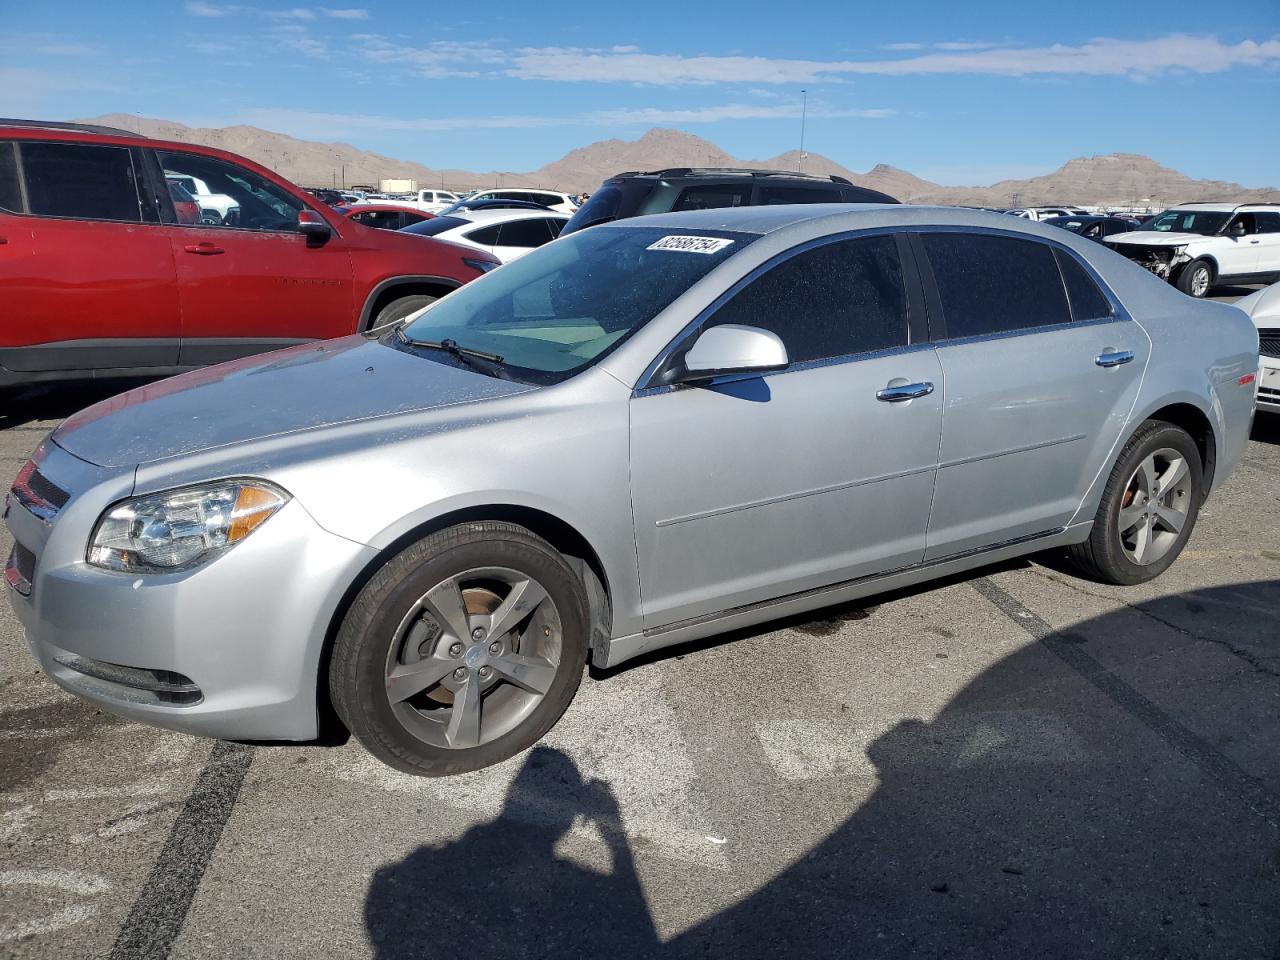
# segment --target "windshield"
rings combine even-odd
[[[1217,234],[1232,215],[1228,212],[1176,209],[1167,210],[1147,221],[1137,229],[1143,231],[1190,233],[1208,236]]]
[[[756,236],[718,231],[679,232],[673,229],[602,227],[557,240],[465,286],[433,304],[402,330],[406,339],[436,343],[451,339],[459,348],[501,356],[510,375],[530,383],[558,383],[599,360],[644,325],[714,267],[753,241]]]

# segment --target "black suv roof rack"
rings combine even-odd
[[[783,177],[799,179],[819,180],[849,185],[853,185],[849,179],[834,175],[822,175],[799,172],[749,168],[709,167],[673,167],[649,171],[625,171],[614,175],[610,179],[628,176],[651,176],[668,177],[691,176],[738,176],[761,177]]]
[[[11,127],[74,131],[119,136],[138,137],[139,133],[118,128],[99,125],[59,121],[28,120],[8,118],[0,118],[0,127]]]

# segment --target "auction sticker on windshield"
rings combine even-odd
[[[651,250],[661,250],[707,254],[717,253],[733,243],[732,239],[692,236],[667,235],[645,248]]]

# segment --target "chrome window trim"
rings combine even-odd
[[[787,249],[759,264],[737,280],[691,320],[669,341],[646,368],[632,394],[633,398],[668,392],[682,385],[654,384],[652,380],[674,352],[716,312],[739,292],[766,272],[809,250],[846,240],[898,235],[905,232],[899,225],[847,231],[810,239]],[[789,364],[785,369],[764,374],[732,375],[707,381],[712,384],[798,372],[822,366],[851,362],[864,358],[933,346],[929,341],[911,342],[910,297],[905,260],[900,256],[908,314],[906,318],[907,343],[899,346]]]

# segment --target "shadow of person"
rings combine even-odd
[[[877,728],[875,718],[830,723],[832,741],[845,738],[849,764],[833,776],[791,785],[795,804],[837,804],[848,795],[849,776],[879,779],[873,793],[840,827],[752,894],[664,945],[666,957],[1047,958],[1280,957],[1280,699],[1280,580],[1180,593],[1120,609],[1027,645],[974,678],[932,720],[908,719]]]
[[[584,781],[572,759],[559,750],[539,745],[531,751],[509,789],[498,818],[472,828],[456,842],[419,848],[402,861],[376,871],[365,904],[365,926],[378,960],[464,956],[492,960],[505,958],[588,957],[606,954],[613,960],[654,957],[659,948],[612,790],[601,780]],[[612,862],[609,872],[600,872],[558,855],[556,848],[580,818],[595,825],[606,842]]]

